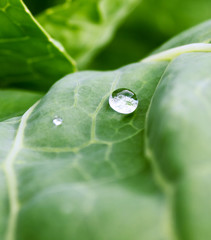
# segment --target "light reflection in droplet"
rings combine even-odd
[[[128,89],[124,88],[121,88],[114,91],[109,98],[109,103],[111,108],[117,112],[123,114],[129,114],[135,111],[138,105],[138,100],[135,93]]]
[[[53,124],[56,126],[58,126],[62,124],[63,120],[63,119],[57,116],[53,119]]]

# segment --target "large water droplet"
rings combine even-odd
[[[119,113],[125,114],[129,114],[135,111],[138,105],[138,101],[135,93],[128,89],[124,88],[121,88],[116,90],[110,95],[109,100],[110,107],[114,110]]]
[[[62,124],[63,120],[63,119],[57,116],[53,119],[53,124],[56,126],[58,126]]]

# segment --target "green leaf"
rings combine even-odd
[[[209,20],[190,29],[189,29],[186,31],[171,39],[171,40],[164,44],[153,53],[156,53],[161,52],[165,50],[180,46],[187,44],[194,43],[210,43],[211,41],[211,20]]]
[[[50,38],[46,32],[41,27],[32,16],[20,0],[2,0],[0,3],[0,26],[1,24],[0,33],[0,87],[3,88],[15,87],[42,91],[47,89],[57,80],[63,76],[74,71],[75,67],[71,59],[63,49],[57,47],[54,40]]]
[[[174,60],[168,67],[160,82],[152,101],[147,122],[148,151],[152,158],[156,168],[158,176],[162,179],[163,185],[169,198],[174,225],[177,230],[179,239],[192,240],[211,239],[210,222],[211,211],[209,205],[209,198],[211,195],[210,186],[210,162],[211,150],[210,146],[211,134],[210,130],[211,114],[211,71],[210,67],[211,61],[211,53],[189,53],[182,55]]]
[[[198,43],[183,46],[165,51],[149,57],[138,63],[129,65],[114,71],[101,72],[87,71],[71,74],[56,83],[47,94],[21,117],[12,118],[0,123],[0,188],[0,238],[4,240],[80,240],[84,239],[91,240],[171,240],[175,239],[194,240],[209,239],[211,235],[209,229],[210,215],[208,197],[209,169],[204,173],[204,166],[208,166],[210,153],[209,146],[210,134],[208,130],[210,119],[209,112],[210,93],[209,88],[210,78],[211,44]],[[135,92],[139,100],[139,106],[133,114],[122,115],[112,110],[108,104],[108,97],[116,88],[128,88]],[[53,120],[58,117],[62,119],[62,124],[58,126],[54,125]],[[157,174],[158,180],[154,180],[151,162]],[[205,111],[198,101],[203,102]],[[146,149],[150,157],[146,158]],[[198,202],[202,202],[202,206],[198,206]],[[202,187],[206,186],[206,193]]]
[[[87,68],[91,69],[108,70],[118,68],[131,62],[135,62],[151,53],[152,51],[171,38],[185,30],[211,18],[210,7],[211,9],[211,0],[173,0],[169,1],[163,0],[143,0],[129,16],[124,22],[118,30],[110,44],[104,49],[97,56]],[[186,35],[190,44],[191,36],[199,42],[200,42],[201,32],[202,27],[200,27],[195,35]]]
[[[43,94],[39,93],[26,91],[20,90],[14,90],[9,89],[11,90],[0,90],[0,104],[1,102],[0,109],[0,121],[14,117],[22,115],[25,112],[37,101],[41,98]]]
[[[3,214],[1,214],[2,227],[0,238],[8,240],[24,240],[89,239],[101,239],[122,240],[141,238],[148,240],[167,239],[163,224],[165,220],[164,212],[165,204],[163,196],[157,188],[152,178],[152,174],[147,161],[144,156],[144,147],[143,143],[145,115],[152,95],[168,62],[139,63],[111,72],[83,72],[70,75],[55,84],[48,93],[41,101],[26,112],[21,119],[14,119],[0,123],[0,134],[2,167],[1,178],[2,189],[8,188],[8,195],[2,190],[0,198]],[[121,87],[135,89],[140,101],[138,109],[134,114],[127,116],[115,113],[108,105],[108,97],[112,90]],[[52,123],[55,116],[62,117],[63,121],[60,126],[56,126]],[[10,204],[8,209],[8,199]]]
[[[210,19],[211,15],[209,9],[211,6],[211,2],[208,0],[200,0],[202,1],[194,0],[185,0],[187,1],[179,0],[174,0],[170,2],[163,1],[149,0],[144,0],[141,7],[140,7],[139,16],[137,10],[136,15],[137,21],[141,24],[145,23],[145,26],[164,36],[168,37],[168,38],[202,22]]]
[[[61,42],[70,54],[75,59],[80,69],[86,66],[86,65],[97,51],[109,41],[117,27],[120,23],[134,8],[138,4],[139,0],[88,0],[90,1],[82,0],[75,1],[66,1],[66,3],[47,10],[37,17],[38,20],[45,29],[56,39]]]

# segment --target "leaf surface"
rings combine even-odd
[[[66,240],[70,238],[75,239],[136,239],[138,235],[147,240],[167,239],[164,224],[164,215],[165,203],[163,196],[154,183],[149,165],[144,155],[144,143],[143,145],[145,115],[149,105],[151,97],[167,63],[168,62],[139,63],[111,72],[82,72],[71,75],[56,83],[41,101],[25,113],[22,118],[3,122],[0,125],[2,146],[1,157],[4,171],[8,190],[7,199],[3,193],[1,200],[5,214],[8,220],[6,232],[2,232],[1,238],[6,240],[17,239],[46,240],[59,239]],[[135,89],[140,101],[138,109],[134,114],[127,116],[115,113],[108,105],[108,97],[112,90],[122,87]],[[52,123],[56,115],[63,119],[61,126],[56,126]],[[10,200],[10,212],[6,206]]]
[[[187,45],[165,51],[149,57],[138,63],[129,65],[114,71],[103,72],[87,71],[71,74],[56,83],[47,94],[21,117],[9,119],[0,123],[0,175],[1,181],[0,204],[0,238],[6,240],[67,240],[71,239],[106,240],[141,240],[197,240],[210,238],[209,222],[210,218],[209,204],[207,198],[209,191],[204,192],[203,185],[208,187],[209,163],[210,149],[208,143],[211,137],[208,128],[210,120],[209,110],[210,106],[210,73],[211,45],[200,43]],[[132,115],[121,115],[111,109],[108,104],[108,97],[116,88],[128,88],[136,93],[139,100],[138,109]],[[62,124],[56,127],[52,121],[58,117],[62,119]],[[159,180],[155,181],[151,164]],[[203,202],[202,206],[198,206],[198,202]]]
[[[37,90],[40,91],[46,90],[57,80],[63,76],[74,71],[75,67],[73,62],[64,50],[58,47],[54,40],[43,30],[20,0],[2,0],[0,3],[0,66],[0,88],[6,88],[13,87]]]
[[[97,69],[102,70],[115,69],[132,62],[136,62],[146,56],[162,44],[181,32],[205,21],[211,18],[210,7],[211,9],[211,0],[174,0],[170,1],[162,0],[144,0],[139,2],[139,4],[119,28],[113,39],[106,48],[103,49],[91,63],[88,67],[91,69]],[[191,43],[191,36],[194,39],[201,36],[201,31],[204,27],[200,27],[194,35],[187,35],[188,40],[185,44]],[[201,42],[202,38],[196,41]]]
[[[139,0],[91,0],[87,1],[83,0],[77,1],[66,1],[66,3],[47,10],[37,17],[38,20],[45,29],[56,39],[61,42],[70,54],[76,61],[79,67],[80,68],[84,68],[96,52],[110,40],[117,27],[121,22],[134,8],[138,4]]]
[[[1,121],[14,117],[23,115],[23,113],[27,111],[31,106],[43,96],[43,94],[35,92],[26,91],[22,90],[9,89],[3,89],[5,90],[0,90],[0,104],[1,102],[0,109],[0,121]]]
[[[161,52],[165,50],[180,46],[192,43],[210,43],[211,41],[211,20],[209,20],[183,32],[175,37],[171,39],[171,40],[164,44],[153,53],[156,53]]]
[[[170,64],[165,72],[153,98],[148,116],[147,125],[148,150],[157,171],[158,176],[162,179],[163,185],[170,200],[170,210],[172,214],[175,228],[178,234],[178,239],[192,240],[207,239],[211,239],[210,222],[211,211],[209,205],[209,199],[211,192],[209,187],[210,183],[210,160],[211,152],[209,144],[211,139],[210,125],[211,117],[211,71],[210,67],[211,61],[211,53],[186,53],[177,58]]]

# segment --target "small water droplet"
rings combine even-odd
[[[53,124],[56,126],[58,126],[62,124],[63,120],[62,118],[56,116],[53,120]]]
[[[114,110],[119,113],[125,114],[129,114],[135,111],[138,105],[138,100],[135,93],[128,89],[124,88],[121,88],[116,90],[110,95],[109,100],[110,107]]]

